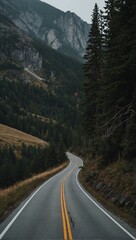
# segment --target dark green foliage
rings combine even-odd
[[[65,88],[70,86],[70,84],[73,89],[74,92],[75,88],[80,90],[80,85],[81,81],[83,78],[83,73],[81,69],[81,63],[74,59],[63,54],[59,53],[55,50],[52,49],[46,45],[45,44],[44,42],[40,40],[35,38],[33,42],[33,45],[43,57],[43,67],[47,74],[50,76],[52,72],[54,72],[56,77],[60,80],[58,81],[61,82],[65,80],[65,84],[67,83],[67,86],[65,85]]]
[[[97,4],[95,4],[95,6],[92,17],[92,22],[90,31],[89,36],[89,38],[86,50],[86,55],[84,56],[85,62],[84,66],[84,70],[86,78],[84,84],[84,115],[85,127],[89,136],[93,136],[95,134],[93,130],[94,130],[94,124],[95,124],[97,120],[96,119],[97,108],[96,106],[97,96],[99,88],[100,71],[101,63],[101,44],[100,23],[100,17],[99,10]]]
[[[136,159],[136,146],[135,148],[136,136],[135,132],[136,126],[136,81],[135,83],[136,75],[136,63],[135,59],[136,53],[136,33],[135,29],[136,17],[136,4],[134,0],[129,1],[117,0],[105,0],[105,13],[102,19],[104,27],[101,33],[101,60],[100,69],[95,70],[99,76],[98,87],[93,89],[94,84],[93,79],[90,74],[93,68],[92,64],[89,65],[91,70],[85,69],[85,74],[88,78],[90,82],[88,86],[87,85],[88,95],[92,98],[85,98],[86,106],[89,106],[88,116],[86,115],[88,123],[87,129],[89,132],[92,143],[92,148],[96,155],[100,155],[104,164],[123,158],[124,158],[130,161]],[[93,52],[91,49],[92,45],[88,44],[88,49],[92,51],[86,53],[89,55],[88,59],[93,59],[93,64],[96,63]],[[86,93],[86,84],[83,91]],[[95,47],[98,45],[95,42]],[[93,146],[96,146],[94,150]]]
[[[71,97],[69,100],[67,90],[69,89],[58,89],[56,94],[54,96],[49,90],[48,92],[41,88],[38,88],[28,84],[19,82],[15,83],[6,81],[0,81],[0,122],[23,131],[27,133],[31,134],[49,142],[54,141],[55,143],[59,143],[61,138],[62,139],[66,147],[70,147],[72,143],[73,133],[73,129],[78,130],[79,128],[79,112],[76,107],[77,99],[71,90]],[[39,117],[32,115],[34,114],[48,118],[48,120],[44,122]]]
[[[14,153],[13,149],[9,147],[5,147],[4,149],[0,149],[0,188],[4,188],[9,186],[15,183],[15,182],[23,180],[32,176],[32,175],[40,173],[52,167],[57,166],[62,163],[67,159],[65,152],[64,154],[64,149],[60,148],[56,148],[56,146],[55,145],[51,145],[47,148],[41,149],[43,148],[38,148],[30,146],[27,147],[27,146],[23,144],[21,150],[21,156],[18,160]]]

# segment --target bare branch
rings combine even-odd
[[[117,129],[117,128],[121,127],[124,123],[128,121],[133,117],[136,115],[136,113],[134,109],[133,110],[133,106],[132,102],[127,105],[121,108],[120,109],[113,117],[102,126],[100,127],[100,131],[102,134],[102,138],[106,138],[112,135]]]

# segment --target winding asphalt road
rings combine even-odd
[[[84,190],[78,181],[78,177],[77,176],[80,169],[79,167],[82,166],[82,160],[69,152],[68,156],[70,160],[69,166],[64,170],[46,182],[39,188],[15,210],[0,226],[0,239],[7,240],[57,240],[79,240],[132,240],[136,239],[136,231],[106,210],[90,195]]]

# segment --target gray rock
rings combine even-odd
[[[23,67],[27,67],[26,66],[29,68],[34,67],[41,68],[42,66],[42,58],[38,51],[33,47],[31,39],[22,31],[16,26],[11,22],[5,19],[3,19],[3,22],[1,19],[0,28],[0,38],[1,42],[0,47],[0,54],[1,62],[9,62],[7,61],[15,62]]]
[[[51,46],[54,50],[59,50],[63,49],[63,52],[67,54],[73,54],[78,55],[82,57],[84,55],[87,41],[88,39],[88,34],[90,29],[90,25],[82,20],[82,19],[75,14],[70,12],[63,12],[47,4],[40,1],[33,1],[29,0],[25,6],[23,5],[23,1],[19,1],[11,0],[10,1],[4,0],[0,0],[0,13],[4,14],[14,22],[19,28],[36,37],[44,41],[47,45]],[[72,51],[74,53],[69,53]]]
[[[119,205],[120,207],[124,207],[126,202],[127,202],[128,198],[124,196],[121,196],[119,199]]]
[[[104,183],[103,182],[99,182],[96,186],[96,190],[98,191],[102,189],[104,185]]]

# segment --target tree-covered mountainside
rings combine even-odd
[[[48,137],[48,141],[52,141],[59,142],[59,136],[63,135],[71,135],[65,137],[64,145],[68,146],[72,146],[72,139],[71,137],[79,127],[80,122],[79,119],[79,106],[81,94],[81,84],[83,77],[83,75],[80,63],[73,59],[65,56],[63,54],[59,53],[47,46],[41,41],[38,39],[31,39],[19,29],[10,21],[4,17],[0,26],[1,30],[0,40],[2,43],[0,46],[1,59],[0,72],[0,100],[1,122],[44,139]],[[33,79],[31,79],[30,75],[25,73],[24,66],[39,73],[45,81],[43,81],[33,84]],[[49,119],[45,125],[43,120],[45,118]],[[55,124],[51,124],[50,119],[52,119]],[[28,58],[28,49],[31,55]],[[14,41],[9,41],[13,39],[13,35],[15,35]],[[41,65],[39,67],[39,61]]]
[[[82,64],[78,61],[55,50],[46,45],[44,41],[29,33],[29,35],[13,23],[11,18],[6,17],[3,12],[0,16],[0,123],[1,123],[37,137],[48,142],[48,147],[42,148],[22,145],[19,147],[15,144],[10,145],[9,143],[4,145],[0,141],[0,188],[6,187],[18,181],[22,180],[45,170],[50,167],[56,166],[66,160],[65,150],[71,147],[80,147],[83,141],[83,137],[80,130],[80,110],[81,88],[81,83],[83,79]],[[11,5],[15,18],[19,7],[24,3],[24,9],[27,9],[31,6],[25,1],[15,2],[17,9],[14,8],[10,1],[2,1],[0,3],[4,8],[3,2]],[[32,73],[42,77],[38,79]],[[37,11],[39,11],[37,5]]]
[[[23,131],[31,134],[49,142],[53,141],[54,143],[58,144],[62,142],[67,147],[72,146],[76,134],[79,135],[78,131],[79,129],[79,123],[80,115],[78,107],[78,95],[74,94],[69,97],[67,91],[69,90],[63,92],[63,89],[59,89],[55,91],[51,90],[47,92],[45,89],[32,85],[28,83],[18,82],[12,82],[1,80],[0,83],[0,122]],[[80,141],[80,139],[77,140]]]
[[[121,1],[115,0],[107,0],[105,3],[105,13],[101,13],[96,4],[95,6],[92,18],[92,22],[88,44],[86,51],[84,68],[86,79],[84,82],[84,120],[86,129],[90,139],[92,152],[95,156],[100,155],[104,165],[116,160],[125,159],[129,162],[133,161],[136,164],[136,148],[135,144],[136,140],[136,83],[135,79],[136,75],[136,63],[135,59],[136,53],[136,33],[135,29],[136,15],[136,4],[134,0],[130,1],[130,0]]]

